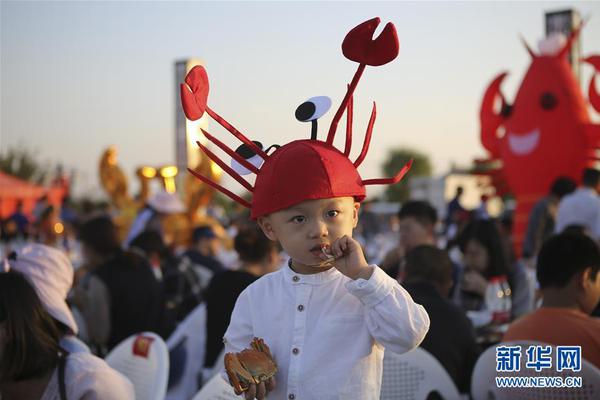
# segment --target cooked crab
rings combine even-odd
[[[236,394],[239,395],[249,389],[250,385],[254,384],[258,384],[267,380],[275,375],[277,371],[277,366],[272,357],[269,347],[264,343],[263,339],[255,337],[251,343],[251,349],[245,349],[238,353],[227,353],[224,359],[224,363],[227,374]]]

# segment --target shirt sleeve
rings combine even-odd
[[[232,352],[240,352],[245,348],[249,347],[254,335],[252,326],[252,310],[247,290],[244,290],[239,296],[237,300],[231,317],[230,322],[223,339],[224,343],[224,354]],[[224,370],[221,370],[221,375],[225,381],[229,382],[229,378]]]
[[[367,328],[375,340],[390,351],[400,354],[410,351],[419,345],[424,338],[429,328],[429,317],[423,306],[416,304],[406,290],[395,280],[390,277],[377,266],[373,265],[374,272],[368,280],[359,279],[345,283],[346,287],[350,293],[358,298],[366,308],[366,320]]]

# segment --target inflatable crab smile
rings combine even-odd
[[[519,155],[526,155],[532,152],[537,146],[539,142],[540,136],[540,129],[536,129],[526,134],[517,134],[510,132],[508,134],[508,141],[510,149],[514,154]]]

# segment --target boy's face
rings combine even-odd
[[[330,244],[335,240],[345,235],[352,236],[352,232],[358,221],[358,212],[360,205],[351,197],[332,198],[304,201],[284,210],[275,212],[265,217],[258,218],[258,222],[266,236],[272,240],[278,240],[283,248],[293,260],[295,268],[302,273],[308,270],[303,271],[304,267],[312,268],[311,272],[318,272],[317,268],[309,266],[318,264],[322,261],[320,257],[322,244]]]

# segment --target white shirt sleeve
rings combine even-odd
[[[237,353],[250,346],[250,344],[254,336],[252,325],[252,311],[249,302],[248,294],[245,289],[239,296],[237,300],[231,316],[230,323],[226,331],[223,339],[224,343],[224,354],[229,353]],[[220,373],[224,380],[228,382],[230,381],[224,369]]]
[[[376,266],[369,266],[374,269],[372,276],[368,280],[360,279],[346,283],[346,288],[363,303],[366,308],[366,322],[368,330],[375,340],[391,351],[400,354],[410,351],[419,345],[428,331],[430,322],[428,315],[423,306],[416,304],[406,290],[402,288],[398,282],[387,275],[383,270]]]

